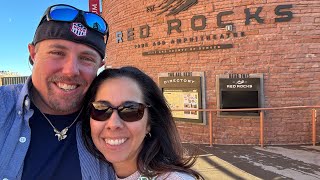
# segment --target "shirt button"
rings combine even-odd
[[[21,115],[22,113],[22,111],[18,111],[18,115]]]
[[[3,178],[3,180],[10,180],[7,178]]]
[[[28,107],[30,103],[30,102],[27,98],[24,103],[26,107]]]
[[[19,142],[23,143],[26,142],[26,138],[24,137],[20,137],[19,140]]]

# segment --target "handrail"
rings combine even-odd
[[[316,110],[314,109],[312,109],[312,141],[314,147],[316,143]]]
[[[262,148],[264,144],[264,115],[263,111],[260,111],[260,144]]]
[[[246,108],[230,109],[172,109],[172,111],[181,111],[192,110],[208,112],[209,111],[214,111],[218,112],[227,111],[249,111],[266,110],[275,110],[288,109],[292,109],[309,108],[320,108],[320,106],[289,106],[285,107],[280,107],[264,108]]]
[[[263,147],[264,145],[264,111],[271,110],[276,110],[295,109],[311,109],[312,107],[312,116],[311,120],[312,124],[312,143],[314,147],[316,143],[316,123],[317,119],[316,110],[315,108],[320,108],[320,106],[288,106],[286,107],[279,107],[259,108],[249,108],[229,109],[172,109],[172,111],[184,111],[189,110],[203,112],[209,112],[209,144],[211,148],[213,144],[213,127],[212,112],[220,112],[229,111],[227,112],[234,111],[260,111],[260,115],[259,113],[260,119],[260,146]]]

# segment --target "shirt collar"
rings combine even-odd
[[[31,76],[29,76],[22,88],[18,97],[17,105],[16,107],[18,111],[23,112],[23,108],[26,107],[28,111],[30,108],[30,90],[33,85],[32,84]]]

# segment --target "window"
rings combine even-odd
[[[229,109],[248,108],[259,108],[259,95],[258,91],[221,91],[221,95],[220,108],[223,109]],[[259,112],[257,111],[231,111],[227,112],[225,111],[220,113],[222,115],[241,115],[250,116],[250,115],[254,116],[259,114]]]

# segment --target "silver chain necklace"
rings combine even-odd
[[[66,134],[68,130],[76,121],[80,115],[83,109],[83,107],[82,107],[79,113],[72,123],[61,131],[60,131],[56,128],[55,127],[51,122],[47,116],[43,113],[41,112],[39,108],[38,108],[40,112],[45,118],[51,126],[52,127],[54,132],[55,132],[55,137],[56,135],[58,137],[58,141],[60,141],[66,138],[67,136]]]

